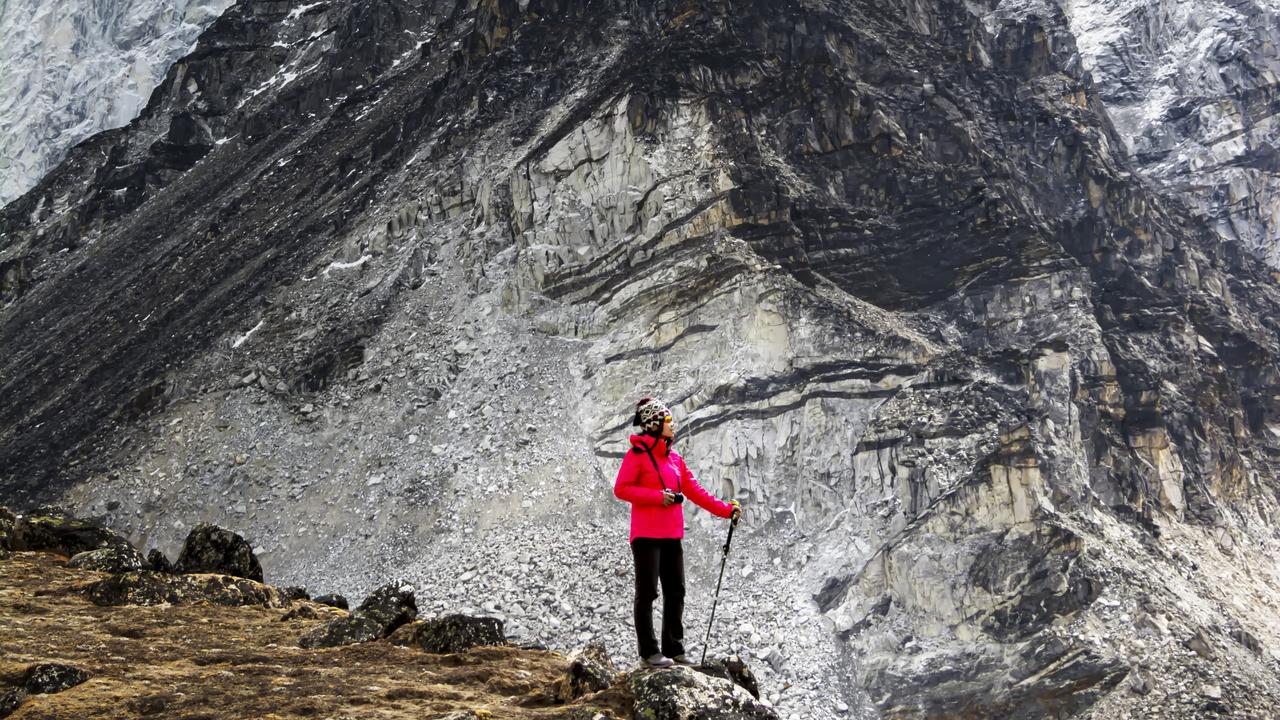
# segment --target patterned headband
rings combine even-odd
[[[638,404],[635,424],[647,430],[653,430],[661,427],[665,417],[671,414],[669,408],[659,399],[650,397],[642,399]]]

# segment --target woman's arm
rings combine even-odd
[[[638,483],[640,478],[638,454],[628,451],[623,461],[614,485],[614,493],[617,498],[638,505],[664,505],[663,491],[657,489],[641,487]]]
[[[720,517],[727,518],[731,516],[733,511],[733,506],[726,502],[722,501],[703,488],[689,470],[682,457],[676,455],[677,461],[681,473],[682,493],[696,504],[709,512]]]

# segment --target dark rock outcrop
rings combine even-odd
[[[347,617],[338,618],[303,635],[299,640],[299,646],[306,648],[333,647],[371,641],[388,636],[398,628],[414,619],[418,613],[412,588],[398,583],[389,583],[379,588],[363,601],[360,606]]]
[[[69,567],[101,571],[111,573],[118,573],[141,570],[148,564],[138,551],[131,547],[112,547],[80,552],[70,558],[68,562]]]
[[[371,619],[384,628],[383,636],[388,635],[398,627],[414,620],[417,616],[417,608],[413,587],[394,582],[383,585],[370,594],[352,614]]]
[[[750,668],[740,657],[733,656],[723,659],[713,658],[695,669],[705,674],[730,681],[747,691],[756,699],[760,699],[759,683]]]
[[[458,614],[451,614],[440,618],[424,622],[416,629],[412,638],[412,644],[427,652],[436,653],[458,653],[477,646],[507,644],[503,631],[503,622],[495,618],[466,616]]]
[[[314,602],[325,605],[345,610],[349,610],[349,604],[346,598],[339,594],[329,593],[313,597]]]
[[[54,663],[44,663],[29,667],[24,674],[22,681],[23,686],[30,694],[48,694],[60,692],[85,682],[90,678],[89,674],[82,670],[73,666]]]
[[[385,637],[382,625],[369,618],[353,615],[348,617],[338,618],[308,632],[300,637],[298,643],[302,648],[320,648],[335,647],[373,641]]]
[[[618,672],[604,645],[594,644],[572,652],[569,657],[570,662],[565,676],[558,684],[555,690],[555,697],[561,702],[567,702],[587,694],[607,689],[611,686]]]
[[[205,602],[217,605],[233,606],[254,605],[276,608],[287,607],[288,601],[275,588],[240,577],[208,574],[196,575],[178,575],[143,571],[122,573],[97,582],[87,588],[87,595],[93,603],[103,606],[133,605],[186,604]]]
[[[15,527],[18,519],[14,513],[4,506],[0,506],[0,551],[8,551],[13,549],[12,544],[14,540]]]
[[[191,530],[174,565],[175,573],[216,573],[245,578],[259,582],[264,580],[261,566],[249,543],[236,533],[207,523],[201,523]]]
[[[154,572],[168,573],[173,571],[173,565],[161,550],[154,548],[147,553],[146,563],[148,569]]]
[[[683,720],[694,717],[721,720],[778,720],[778,714],[732,682],[700,673],[690,668],[678,667],[653,671],[637,671],[630,676],[629,686],[635,698],[635,717],[647,720]]]
[[[26,700],[30,694],[24,688],[17,687],[6,689],[0,693],[0,718],[7,717],[17,710]]]
[[[8,536],[8,548],[15,551],[50,551],[70,557],[83,552],[104,549],[116,550],[122,557],[138,553],[123,536],[94,522],[73,517],[58,509],[45,508],[23,516],[8,513],[7,517],[0,517],[0,532]]]

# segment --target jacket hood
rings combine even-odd
[[[647,450],[651,451],[657,454],[667,454],[670,449],[666,440],[662,438],[654,438],[651,436],[639,434],[632,434],[630,437],[630,443],[633,448],[638,448],[642,451]]]

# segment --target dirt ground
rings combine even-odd
[[[65,663],[89,672],[89,681],[57,694],[33,696],[10,717],[16,720],[166,718],[193,720],[266,719],[362,720],[366,718],[432,718],[463,710],[474,714],[461,717],[508,719],[620,720],[631,716],[631,700],[622,689],[610,689],[565,705],[555,702],[554,687],[565,674],[570,661],[558,653],[503,647],[483,647],[452,655],[434,655],[385,640],[338,648],[308,650],[297,647],[297,637],[340,611],[316,605],[322,619],[281,621],[288,610],[210,605],[97,607],[79,590],[104,574],[67,568],[65,558],[45,553],[17,553],[0,563],[0,687],[17,684],[28,665],[45,662]]]

